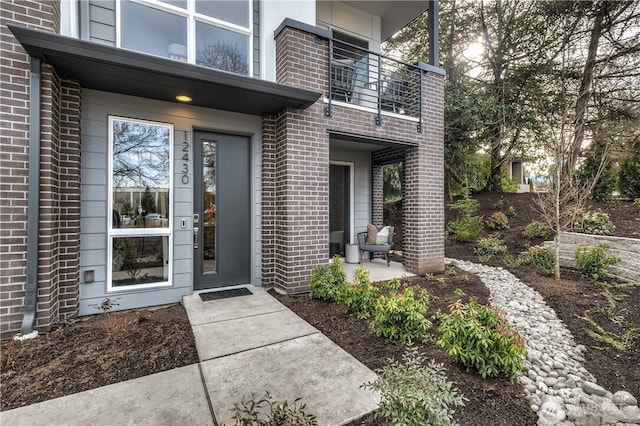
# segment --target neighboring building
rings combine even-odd
[[[1,119],[0,306],[1,333],[47,329],[62,317],[97,313],[96,305],[109,296],[122,309],[175,302],[198,290],[245,284],[272,287],[288,293],[306,292],[313,267],[329,261],[331,243],[355,243],[355,233],[366,230],[367,223],[382,224],[382,165],[404,161],[404,265],[410,272],[423,273],[444,269],[443,152],[444,71],[432,65],[403,63],[379,55],[381,43],[429,7],[432,33],[431,63],[437,65],[437,3],[422,1],[303,1],[237,0],[233,1],[161,0],[2,0],[1,5]]]

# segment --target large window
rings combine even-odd
[[[251,0],[233,0],[229,1],[207,0],[124,0],[119,3],[119,46],[125,48],[240,74],[249,75],[251,71]]]
[[[171,262],[172,198],[172,166],[173,125],[116,117],[109,117],[109,156],[110,160],[109,197],[109,210],[107,214],[109,225],[109,240],[108,249],[111,266],[108,276],[108,291],[125,290],[161,285],[169,285]]]

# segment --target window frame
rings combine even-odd
[[[173,271],[173,248],[174,200],[174,124],[114,115],[108,115],[108,166],[107,173],[108,187],[106,216],[107,228],[107,259],[106,272],[107,293],[112,293],[156,288],[161,287],[173,287],[172,275]],[[168,227],[146,228],[118,228],[113,226],[113,200],[114,196],[113,173],[114,160],[113,133],[113,126],[115,121],[123,121],[157,126],[167,128],[169,133],[169,171],[168,195],[169,199]],[[153,237],[166,237],[168,246],[167,257],[168,266],[166,280],[147,283],[117,286],[113,286],[113,245],[114,239],[124,237]]]
[[[196,64],[196,23],[200,22],[244,35],[248,38],[247,62],[248,76],[252,76],[254,71],[253,67],[254,57],[253,16],[253,0],[245,0],[249,3],[248,14],[248,27],[243,27],[239,25],[202,14],[195,11],[195,0],[187,0],[187,9],[183,9],[179,7],[156,0],[128,0],[135,3],[173,14],[187,19],[187,63],[194,65]],[[121,18],[122,10],[121,1],[116,1],[116,46],[122,49],[122,29]],[[144,51],[139,53],[149,54]]]

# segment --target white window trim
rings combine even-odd
[[[248,28],[195,12],[195,0],[187,0],[187,10],[169,4],[163,3],[157,0],[129,0],[135,3],[151,7],[187,18],[187,62],[194,65],[196,61],[196,22],[201,22],[245,35],[248,37],[248,55],[247,60],[248,72],[248,76],[253,76],[254,53],[253,20],[253,0],[248,0],[249,4],[249,12]],[[121,19],[122,7],[120,1],[116,1],[116,46],[122,49]],[[145,52],[138,52],[146,54]]]
[[[173,287],[173,229],[174,215],[173,208],[174,202],[173,198],[174,172],[174,125],[170,123],[159,122],[109,115],[108,120],[108,171],[107,175],[108,183],[107,212],[105,212],[107,220],[107,258],[106,273],[107,293],[119,293],[136,290],[143,290],[164,287]],[[161,126],[169,129],[169,186],[168,190],[169,202],[168,228],[135,228],[129,229],[113,228],[112,220],[113,200],[113,131],[113,121],[126,121]],[[113,239],[119,237],[146,237],[149,236],[168,237],[168,261],[167,280],[163,281],[123,286],[113,286],[112,278],[113,272]]]

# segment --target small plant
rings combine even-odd
[[[551,229],[547,225],[540,221],[533,221],[527,225],[522,233],[522,236],[527,239],[541,238],[546,239],[550,237],[552,233]]]
[[[310,298],[317,299],[328,301],[336,301],[341,288],[345,285],[346,279],[342,262],[339,256],[334,256],[329,265],[320,265],[315,268],[312,273],[310,285]]]
[[[256,402],[255,399],[243,400],[239,403],[234,404],[232,420],[235,420],[234,426],[287,426],[291,425],[304,426],[317,426],[317,421],[316,416],[305,412],[306,404],[300,404],[301,398],[295,399],[293,404],[289,405],[288,401],[280,402],[275,401],[267,390],[264,397]]]
[[[505,212],[506,216],[510,219],[518,215],[515,208],[511,205],[510,205]]]
[[[365,268],[359,266],[354,273],[354,281],[353,285],[345,284],[341,287],[336,301],[345,307],[346,312],[350,312],[355,313],[358,318],[363,319],[368,318],[371,316],[375,302],[379,292],[379,289],[370,283],[368,276],[369,271]]]
[[[592,211],[587,212],[574,223],[574,231],[588,234],[601,235],[609,234],[615,230],[615,226],[611,220],[608,214],[602,212]]]
[[[5,371],[12,368],[15,364],[22,350],[23,346],[23,341],[13,338],[1,343],[0,358],[0,370]]]
[[[111,309],[119,305],[109,298],[105,298],[99,305],[90,305],[105,314],[102,324],[102,327],[106,335],[111,340],[116,341],[125,339],[134,331],[134,324],[127,312],[122,312],[118,314],[111,313]]]
[[[577,245],[575,252],[576,265],[583,275],[594,280],[599,280],[605,276],[605,270],[607,266],[616,264],[620,261],[619,257],[608,254],[607,245],[603,243],[596,246],[591,246],[585,243],[582,243]]]
[[[453,293],[459,297],[463,297],[465,296],[465,292],[461,289],[460,288],[456,288]]]
[[[474,215],[477,213],[478,205],[478,201],[472,198],[465,194],[465,196],[454,203],[450,204],[449,205],[450,210],[456,211],[458,213],[458,217],[469,217]]]
[[[395,425],[418,426],[457,425],[453,418],[454,411],[451,407],[464,406],[464,398],[447,378],[442,364],[437,364],[432,360],[427,364],[416,348],[411,346],[404,351],[402,364],[392,359],[388,365],[377,371],[378,377],[374,382],[366,383],[363,387],[379,392],[381,397],[379,409],[375,413],[376,418],[382,417],[390,424]]]
[[[635,206],[636,208],[640,213],[640,198],[636,198],[633,201],[634,208]]]
[[[474,241],[483,229],[483,224],[482,217],[478,216],[461,217],[454,221],[450,221],[447,226],[447,233],[454,235],[455,240],[462,242],[469,242]]]
[[[589,324],[592,327],[585,329],[585,332],[595,340],[602,342],[618,350],[624,351],[634,347],[640,328],[635,327],[627,329],[623,335],[620,335],[607,331],[603,328],[585,312],[585,316],[579,317]]]
[[[431,326],[431,323],[425,316],[430,298],[429,294],[423,290],[416,296],[412,288],[406,288],[402,295],[397,295],[381,296],[377,299],[374,310],[374,317],[371,326],[377,336],[383,337],[397,343],[404,344],[410,343],[412,340],[427,341],[427,332]]]
[[[477,371],[483,378],[504,376],[511,380],[515,379],[517,372],[521,370],[524,364],[523,357],[526,353],[523,340],[520,336],[510,325],[502,312],[493,306],[481,305],[473,298],[468,304],[464,304],[459,300],[449,306],[450,314],[441,315],[438,330],[441,336],[437,341],[438,345],[444,348],[446,353],[454,358],[469,370]]]
[[[448,264],[445,269],[445,275],[450,276],[456,276],[457,274],[457,272],[456,265],[452,263],[453,264]]]
[[[530,261],[535,265],[537,270],[540,274],[549,276],[554,274],[555,266],[555,255],[554,251],[552,247],[534,246],[529,249],[526,255],[529,261]]]
[[[485,220],[485,224],[488,229],[495,230],[505,229],[509,228],[509,219],[505,213],[501,212],[495,212]]]
[[[477,246],[474,251],[478,256],[481,262],[485,262],[495,255],[504,254],[507,250],[506,246],[500,237],[493,235],[479,240]]]

